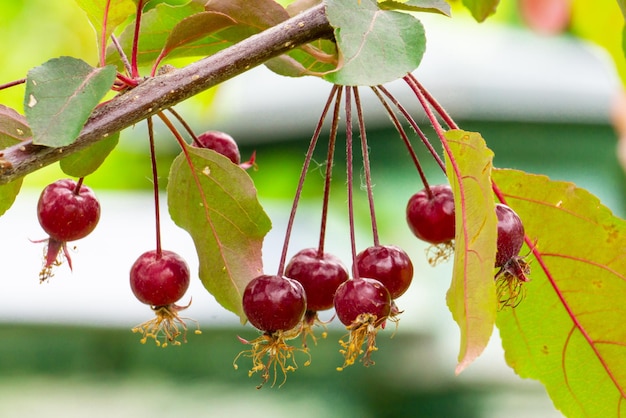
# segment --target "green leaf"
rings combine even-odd
[[[104,39],[108,42],[110,36],[118,26],[126,21],[128,17],[135,14],[136,10],[136,3],[132,0],[75,0],[79,6],[85,11],[90,22],[96,31],[99,48],[101,45],[101,41],[104,32]],[[105,14],[108,2],[109,3],[106,23],[105,27]]]
[[[75,153],[65,158],[60,161],[60,167],[65,174],[75,177],[84,177],[96,171],[110,153],[118,144],[120,135],[118,131],[104,139],[99,141],[85,149]]]
[[[82,60],[69,57],[54,58],[38,67],[34,68],[28,71],[24,103],[25,114],[33,133],[33,143],[46,146],[57,147],[71,144],[78,136],[91,113],[112,86],[116,75],[116,69],[111,66],[96,68],[90,66]]]
[[[486,146],[481,134],[456,130],[452,130],[445,133],[447,146],[444,142],[448,177],[454,194],[456,219],[455,254],[452,282],[447,294],[447,304],[460,329],[461,337],[460,349],[456,374],[460,373],[483,352],[492,334],[496,315],[496,292],[494,284],[494,272],[497,230],[497,222],[490,176],[493,154]]]
[[[447,16],[451,16],[450,5],[444,0],[410,0],[406,1],[394,0],[386,0],[380,1],[378,2],[380,9],[391,10],[397,10],[413,12],[427,12],[443,14]]]
[[[425,50],[426,40],[423,25],[413,16],[406,13],[379,9],[375,0],[348,1],[338,0],[327,0],[327,15],[330,23],[335,29],[335,36],[341,57],[339,69],[324,76],[325,79],[333,83],[343,85],[380,85],[402,77],[417,68],[420,63]]]
[[[508,204],[520,215],[530,241],[536,240],[534,253],[527,258],[531,265],[530,282],[525,283],[526,297],[515,309],[504,309],[498,313],[497,321],[507,362],[521,377],[537,379],[545,386],[556,407],[566,416],[587,417],[618,417],[626,413],[626,327],[624,327],[626,290],[626,222],[614,216],[595,196],[571,183],[551,180],[544,176],[533,175],[513,170],[494,170],[493,178]]]
[[[187,148],[194,168],[192,172],[184,154],[179,155],[172,164],[168,186],[168,202],[170,214],[176,224],[187,231],[193,238],[198,255],[200,268],[199,275],[205,287],[223,307],[237,314],[243,323],[246,319],[241,304],[242,294],[248,282],[262,273],[262,244],[264,237],[271,228],[271,222],[258,202],[255,188],[250,178],[246,172],[227,158],[211,150],[192,148]]]
[[[16,144],[30,137],[31,135],[30,130],[24,117],[12,109],[0,104],[0,150]],[[20,191],[22,183],[22,177],[7,184],[0,185],[0,217],[11,207]],[[2,152],[0,151],[0,167],[4,164],[2,157]]]
[[[463,3],[466,8],[469,9],[472,15],[476,21],[481,22],[491,15],[495,13],[499,0],[463,0]]]

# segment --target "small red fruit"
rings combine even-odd
[[[40,281],[44,281],[52,276],[52,267],[61,263],[59,257],[62,252],[66,259],[71,270],[72,267],[71,260],[65,243],[83,238],[91,233],[98,223],[100,216],[100,205],[93,191],[88,187],[71,179],[61,179],[45,187],[39,198],[37,206],[37,212],[39,223],[48,235],[46,254],[43,268],[40,274]]]
[[[521,219],[509,206],[499,203],[495,207],[498,222],[497,225],[497,249],[495,267],[502,267],[512,258],[518,255],[523,245],[525,232]]]
[[[306,308],[306,296],[303,286],[297,281],[280,275],[261,275],[250,281],[244,290],[242,301],[243,310],[251,324],[264,333],[261,336],[251,341],[238,337],[242,343],[250,345],[250,349],[240,352],[233,362],[234,368],[238,368],[236,363],[239,357],[243,355],[252,359],[253,365],[249,372],[250,377],[257,372],[262,372],[262,382],[256,388],[261,388],[270,378],[271,373],[279,368],[284,376],[283,383],[285,382],[289,371],[294,371],[297,367],[294,356],[293,351],[303,351],[308,355],[307,348],[299,349],[287,344],[286,340],[296,338],[301,332],[301,324]],[[310,360],[303,363],[307,366]],[[274,384],[277,376],[274,375]]]
[[[436,185],[430,187],[430,195],[427,189],[423,189],[411,197],[408,202],[406,210],[406,220],[411,230],[417,238],[432,244],[439,244],[448,242],[454,239],[455,235],[455,210],[453,193],[449,185]]]
[[[160,254],[155,250],[143,253],[135,262],[130,271],[130,283],[132,291],[140,302],[157,307],[170,305],[180,300],[189,287],[190,281],[190,272],[187,264],[182,257],[172,251],[162,250]]]
[[[153,338],[158,346],[165,347],[170,343],[180,345],[177,339],[182,333],[183,342],[186,342],[186,336],[187,326],[177,313],[185,309],[190,305],[181,306],[175,304],[184,294],[190,285],[190,272],[187,264],[184,259],[174,252],[165,250],[159,251],[153,250],[141,254],[130,269],[130,282],[131,290],[138,300],[150,306],[155,314],[155,318],[145,322],[136,327],[131,331],[142,333],[141,343],[145,343],[148,338]],[[200,333],[198,328],[195,333]]]
[[[207,131],[197,136],[197,141],[193,141],[195,145],[202,148],[211,149],[227,157],[235,164],[239,165],[241,161],[241,158],[238,146],[235,140],[229,135],[223,132],[217,131]]]
[[[340,340],[342,348],[340,352],[344,357],[344,364],[337,370],[342,370],[346,367],[354,364],[359,355],[363,354],[362,362],[366,367],[375,363],[371,359],[371,353],[377,350],[375,340],[377,332],[384,324],[391,312],[392,301],[389,293],[385,286],[378,280],[360,277],[349,280],[340,285],[335,294],[334,302],[337,315],[341,322],[345,325],[349,332],[348,341]],[[365,351],[360,347],[367,341],[367,347]]]
[[[411,261],[407,253],[399,247],[391,245],[383,246],[380,245],[368,247],[356,256],[356,264],[359,276],[375,279],[379,281],[386,287],[390,294],[393,300],[405,293],[412,281],[414,269]]]
[[[523,245],[525,233],[521,219],[511,208],[506,205],[498,203],[495,208],[498,221],[497,228],[497,249],[495,266],[500,268],[495,276],[498,303],[501,309],[506,306],[511,307],[516,307],[525,298],[525,288],[523,284],[529,281],[529,277],[530,269],[529,265],[519,253]]]
[[[292,330],[301,322],[306,309],[306,296],[303,286],[295,280],[280,276],[268,275],[261,275],[252,280],[245,288],[243,296],[243,309],[250,323],[260,330],[270,334],[280,331],[284,332]]]
[[[301,283],[305,291],[307,299],[307,311],[321,311],[329,309],[333,307],[333,298],[337,287],[348,279],[348,271],[339,258],[329,253],[319,254],[318,250],[314,248],[308,248],[300,251],[293,256],[287,265],[285,271],[284,275]]]

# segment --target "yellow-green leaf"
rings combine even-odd
[[[455,253],[452,282],[447,294],[447,304],[460,329],[461,341],[457,368],[455,372],[460,373],[482,353],[491,336],[496,316],[496,296],[494,282],[494,270],[496,247],[497,223],[490,176],[493,154],[486,146],[481,134],[452,129],[444,134],[447,140],[444,144],[448,177],[454,194],[456,218]]]

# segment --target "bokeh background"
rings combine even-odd
[[[335,323],[329,324],[329,336],[311,348],[312,364],[291,373],[285,386],[255,390],[259,376],[248,377],[246,357],[234,371],[233,359],[244,347],[236,337],[254,338],[258,333],[219,306],[195,279],[186,297],[194,300],[186,315],[199,321],[203,334],[189,336],[188,344],[164,349],[142,344],[130,328],[152,317],[151,309],[135,300],[128,285],[128,269],[141,252],[154,248],[154,222],[147,135],[144,123],[123,131],[120,144],[98,171],[86,179],[101,200],[102,216],[99,228],[73,248],[74,272],[62,265],[48,283],[38,284],[43,246],[30,241],[46,238],[36,219],[35,206],[41,188],[63,175],[56,164],[28,176],[14,205],[0,220],[0,417],[151,417],[155,414],[206,417],[232,416],[283,417],[559,417],[540,383],[518,378],[505,363],[496,331],[484,355],[459,376],[454,375],[459,343],[458,330],[444,303],[451,275],[450,263],[432,267],[426,262],[425,245],[412,236],[404,221],[405,202],[422,186],[406,150],[380,106],[364,88],[363,93],[381,243],[400,245],[413,259],[416,271],[411,289],[397,301],[403,312],[397,331],[390,327],[379,333],[375,367],[365,368],[358,364],[340,373],[334,370],[342,362],[337,341],[345,332]],[[567,32],[559,34],[538,33],[521,24],[516,1],[503,1],[496,17],[480,25],[455,8],[454,18],[423,16],[429,46],[416,75],[465,130],[480,131],[495,153],[494,166],[520,169],[575,183],[595,194],[620,217],[626,216],[625,178],[616,154],[617,136],[611,124],[611,104],[621,91],[621,81],[608,52]],[[331,86],[314,78],[287,79],[260,67],[176,107],[197,132],[220,128],[238,139],[244,161],[256,151],[258,168],[249,172],[274,226],[264,243],[264,270],[276,272],[288,216],[305,151]],[[94,65],[97,57],[94,33],[75,1],[18,0],[0,3],[0,84],[24,77],[28,69],[60,55],[76,56]],[[317,244],[326,138],[324,134],[306,184],[288,253]],[[337,155],[327,248],[349,263],[350,254],[342,152]],[[182,254],[196,273],[197,259],[190,237],[168,220],[164,202],[163,246]],[[165,187],[169,164],[179,151],[173,138],[157,123],[160,176]],[[357,244],[362,248],[371,243],[365,194],[357,195]],[[426,125],[415,98],[401,82],[387,86]],[[0,102],[22,112],[23,88],[0,91]],[[443,175],[420,147],[421,160],[432,183],[444,182]],[[321,315],[330,320],[332,312]]]

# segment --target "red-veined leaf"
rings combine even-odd
[[[177,157],[171,167],[168,188],[168,203],[170,215],[176,224],[187,231],[192,236],[198,255],[200,268],[199,275],[203,284],[222,306],[240,316],[242,323],[246,320],[242,307],[242,294],[248,282],[262,273],[262,244],[264,237],[271,228],[271,222],[258,202],[255,188],[252,181],[246,172],[227,158],[211,150],[188,147],[188,153],[194,167],[192,172],[184,154]]]
[[[460,329],[461,339],[460,349],[456,374],[460,373],[482,353],[491,336],[496,316],[496,295],[494,283],[494,269],[496,248],[497,224],[490,176],[493,154],[486,146],[480,134],[456,130],[446,132],[446,168],[455,199],[456,234],[455,239],[455,255],[452,282],[447,295],[447,304]]]
[[[508,364],[521,376],[540,380],[546,388],[556,407],[567,416],[602,417],[617,417],[626,415],[626,329],[624,325],[626,293],[626,222],[614,216],[595,196],[571,183],[551,180],[545,176],[533,175],[513,170],[494,170],[493,177],[506,202],[521,216],[529,242],[535,246],[535,254],[528,257],[531,267],[530,282],[525,283],[525,298],[515,309],[504,309],[498,313],[497,322]]]
[[[229,17],[221,13],[211,12],[200,12],[183,19],[172,29],[162,50],[156,61],[156,65],[174,50],[183,46],[188,45],[201,38],[219,31],[226,27],[234,25],[235,21]]]

